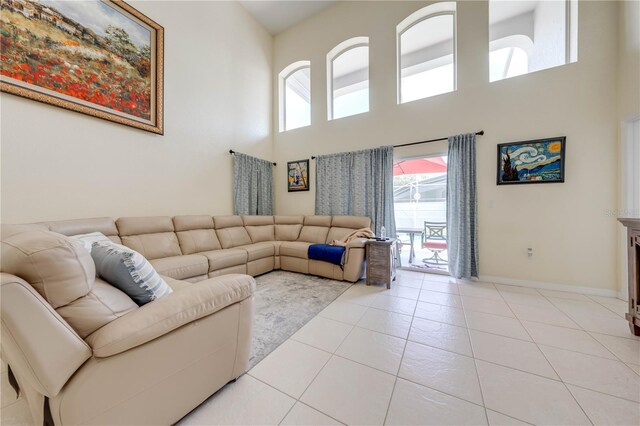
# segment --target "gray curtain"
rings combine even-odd
[[[349,215],[366,216],[372,218],[372,228],[378,236],[383,225],[387,236],[395,236],[395,221],[393,199],[393,146],[385,146],[379,148],[327,155],[321,155],[316,158],[316,190],[315,213],[319,215]]]
[[[449,272],[453,277],[460,278],[478,277],[479,270],[477,210],[476,171],[476,137],[474,133],[453,136],[448,138],[447,205],[447,232]]]
[[[273,178],[272,163],[268,161],[236,152],[234,156],[233,179],[234,214],[239,215],[273,215],[273,188],[272,190]]]

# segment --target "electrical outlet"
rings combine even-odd
[[[528,257],[532,258],[534,253],[533,249],[534,248],[527,248],[527,253]]]

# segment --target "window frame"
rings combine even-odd
[[[493,80],[489,76],[489,82],[494,83],[515,77],[519,77],[546,70],[571,64],[578,61],[578,45],[579,41],[578,24],[578,0],[564,0],[565,14],[564,45],[565,55],[563,63],[544,68],[533,70],[517,76],[505,77],[499,79]],[[524,34],[513,34],[502,37],[495,40],[491,40],[491,13],[489,10],[489,22],[488,26],[489,36],[489,56],[494,51],[506,47],[518,47],[524,50],[530,60],[535,45],[534,41],[531,36]],[[489,75],[491,75],[491,62],[489,57]],[[491,7],[491,0],[488,0],[488,6]],[[499,44],[499,48],[494,46]]]
[[[311,62],[307,60],[302,60],[293,63],[284,68],[279,74],[279,129],[280,133],[301,128],[310,126],[312,117],[311,110]],[[287,114],[287,101],[286,96],[287,80],[298,71],[309,68],[310,83],[309,86],[309,103],[310,109],[309,124],[305,126],[302,126],[291,129],[287,129],[287,124],[286,120]]]
[[[491,54],[496,51],[506,48],[518,48],[523,50],[527,56],[528,61],[529,60],[534,44],[532,39],[528,35],[520,34],[512,34],[489,42],[489,82],[491,83],[516,77],[518,76],[506,77],[506,75],[496,80],[491,80]],[[503,74],[507,72],[510,65],[508,62]],[[517,75],[519,76],[526,75],[530,73],[528,70],[527,73]]]
[[[335,60],[348,51],[356,48],[367,47],[367,82],[370,82],[370,51],[369,36],[358,36],[346,40],[340,43],[327,53],[327,119],[330,121],[337,119],[363,114],[370,111],[370,97],[369,99],[367,111],[365,111],[347,116],[334,118],[334,103],[333,64]],[[370,87],[368,84],[367,90],[370,94]]]
[[[397,61],[396,70],[397,76],[396,80],[397,104],[399,105],[429,98],[438,95],[434,95],[403,102],[402,97],[402,35],[416,25],[434,17],[451,15],[453,18],[453,36],[452,40],[453,46],[453,58],[452,62],[453,66],[453,90],[449,92],[441,93],[442,94],[454,92],[458,90],[457,73],[457,60],[458,56],[457,35],[457,5],[455,1],[445,1],[431,4],[415,11],[400,22],[396,27],[396,43]]]
[[[578,17],[578,0],[565,0],[566,4],[566,11],[565,15],[566,21],[566,39],[565,41],[566,45],[565,50],[566,57],[564,66],[578,61],[578,35],[579,37],[578,28],[579,24]]]

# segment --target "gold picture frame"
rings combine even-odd
[[[0,22],[0,40],[3,56],[0,71],[0,90],[4,92],[162,135],[164,130],[164,28],[122,0],[91,0],[82,2],[84,10],[73,10],[80,2],[66,2],[54,0],[1,0],[2,18]]]

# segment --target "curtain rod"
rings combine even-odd
[[[443,138],[439,138],[422,141],[418,142],[408,143],[404,144],[394,145],[394,148],[409,146],[421,144],[434,142],[448,140],[448,137],[441,137]],[[475,134],[480,136],[484,135],[484,130],[481,130],[475,133]],[[312,156],[311,159],[316,159],[316,156]]]
[[[448,137],[442,137],[444,138],[439,138],[428,140],[418,142],[408,143],[404,144],[394,145],[394,148],[409,146],[421,144],[434,142],[448,140]],[[484,130],[481,130],[475,133],[475,134],[480,136],[484,135]]]
[[[231,149],[230,148],[229,153],[232,155],[234,155],[236,152]],[[275,162],[271,163],[275,166],[278,164]]]

